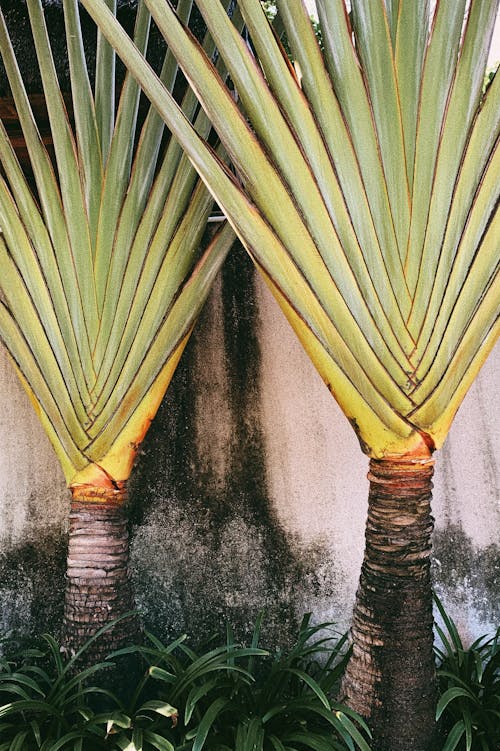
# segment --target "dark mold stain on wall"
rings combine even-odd
[[[132,566],[137,600],[147,627],[168,638],[185,631],[200,640],[221,629],[227,619],[241,636],[250,631],[260,610],[266,610],[264,630],[272,643],[285,643],[303,613],[303,602],[335,597],[336,571],[327,552],[319,545],[306,548],[295,538],[285,533],[269,501],[266,486],[266,466],[259,420],[259,356],[257,316],[254,292],[254,268],[239,246],[235,246],[222,271],[222,296],[223,324],[220,338],[223,343],[232,431],[224,487],[210,473],[210,463],[200,455],[196,439],[196,409],[202,409],[204,404],[195,398],[207,328],[213,324],[208,314],[202,315],[158,414],[148,434],[132,480],[131,513],[133,524]]]
[[[63,612],[67,542],[65,536],[50,531],[30,538],[4,551],[0,551],[0,601],[1,605],[0,626],[0,635],[4,637],[9,635],[22,637],[47,632],[57,635],[60,629]]]
[[[472,606],[482,620],[495,624],[500,623],[500,545],[493,544],[481,549],[476,548],[460,524],[450,524],[434,532],[433,545],[434,551],[432,569],[434,586],[439,596],[445,596],[447,601],[454,602],[458,605],[467,605],[467,599],[472,600]]]

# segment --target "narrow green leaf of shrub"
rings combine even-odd
[[[129,740],[124,734],[115,738],[114,741],[115,747],[123,751],[131,751],[132,747],[132,743]]]
[[[9,695],[9,699],[10,698],[20,697],[22,699],[29,700],[31,695],[27,692],[20,686],[15,683],[10,683],[6,682],[1,684],[0,689],[2,695]],[[44,696],[43,692],[40,692],[42,696]]]
[[[443,693],[438,702],[436,710],[436,719],[438,720],[448,705],[457,698],[462,697],[474,700],[474,696],[470,691],[460,687],[452,687]]]
[[[473,651],[473,649],[471,646],[471,653],[472,653],[475,665],[476,675],[478,682],[481,682],[483,677],[483,664],[480,652]]]
[[[309,675],[305,671],[294,668],[286,668],[286,672],[290,674],[295,675],[302,681],[310,688],[320,701],[327,710],[331,709],[329,700],[328,699],[321,688],[315,680]]]
[[[360,728],[367,733],[368,736],[371,737],[371,732],[367,724],[363,718],[355,711],[348,707],[343,704],[338,703],[336,704],[332,704],[332,709],[335,713],[339,713],[346,717],[350,718],[355,721]]]
[[[199,751],[203,748],[209,732],[217,718],[229,703],[228,699],[221,697],[213,702],[207,710],[200,723],[197,729],[196,735],[192,751]]]
[[[168,740],[157,734],[151,731],[147,730],[144,733],[144,737],[145,741],[159,751],[175,751],[175,747]]]
[[[151,643],[163,654],[164,653],[168,654],[172,652],[187,639],[187,634],[183,634],[179,637],[167,645],[163,645],[163,643],[151,633],[147,632],[146,636]]]
[[[57,739],[49,739],[49,744],[51,744],[47,746],[47,751],[60,751],[66,747],[68,747],[68,744],[72,741],[76,741],[81,743],[82,735],[85,731],[74,730]],[[75,746],[76,745],[72,744],[74,750]]]
[[[308,733],[294,733],[287,737],[287,742],[295,742],[300,744],[313,751],[332,751],[339,748],[332,737],[322,736],[318,734]]]
[[[141,728],[137,728],[133,730],[132,742],[136,751],[143,751],[143,734]]]
[[[41,744],[41,734],[39,724],[34,720],[30,721],[30,726],[36,742],[39,747]]]
[[[115,703],[117,707],[120,705],[120,701],[116,695],[108,689],[97,686],[84,686],[79,692],[79,697],[82,697],[86,695],[91,695],[95,698],[97,696],[101,697],[105,697]]]
[[[435,623],[435,629],[443,644],[444,650],[440,652],[443,657],[443,661],[445,659],[458,665],[460,661],[459,658],[459,654],[450,642],[445,633],[440,627],[439,624]]]
[[[23,664],[22,669],[23,673],[27,675],[36,676],[39,681],[40,686],[44,685],[48,688],[52,685],[53,679],[48,673],[48,672],[37,665],[27,663],[29,664]],[[46,655],[42,655],[43,659]]]
[[[245,729],[243,725],[238,725],[236,731],[235,747],[235,751],[246,751],[245,746],[246,738]]]
[[[171,705],[165,702],[158,700],[150,700],[144,704],[141,708],[141,710],[150,710],[165,717],[170,718],[178,718],[178,710]]]
[[[33,700],[23,700],[12,702],[0,707],[0,717],[3,717],[22,712],[31,712],[50,715],[57,717],[61,717],[59,711],[54,707],[43,701],[31,699]]]
[[[112,734],[117,731],[115,728],[119,728],[126,729],[130,728],[132,723],[130,717],[120,712],[114,712],[108,715],[108,719],[106,725],[106,731],[108,735]]]
[[[334,713],[349,734],[349,736],[356,744],[360,751],[371,751],[369,744],[368,744],[354,724],[344,711],[338,711]]]
[[[469,691],[470,687],[470,680],[468,676],[466,676],[466,679],[461,678],[459,672],[457,672],[461,669],[457,666],[456,671],[439,668],[437,672],[439,677],[444,678],[448,678],[452,680],[456,684],[458,688],[462,687],[465,691]]]
[[[466,751],[471,751],[472,745],[472,726],[471,717],[468,712],[463,712],[463,720],[465,729]]]
[[[253,680],[249,673],[236,665],[227,664],[229,655],[236,658],[254,655],[267,655],[268,653],[264,650],[242,649],[232,650],[228,651],[226,647],[222,647],[211,651],[200,657],[188,667],[176,685],[171,698],[175,701],[175,697],[182,694],[193,682],[210,673],[215,671],[226,670],[232,672],[236,672],[247,676],[249,680]]]
[[[244,735],[245,736],[241,747],[241,751],[263,751],[264,733],[260,718],[253,718],[246,727]]]
[[[122,621],[136,615],[136,611],[129,611],[109,622],[95,632],[70,659],[65,665],[63,669],[65,673],[69,673],[73,671],[73,667],[78,661],[80,657],[88,651],[92,644],[98,640],[101,636],[109,631]],[[53,641],[60,656],[60,649],[55,640]],[[112,666],[112,662],[106,662],[107,667]]]
[[[41,638],[48,644],[50,652],[54,662],[58,675],[62,675],[64,671],[64,662],[60,650],[60,646],[51,634],[43,634]]]
[[[278,739],[275,735],[271,735],[269,738],[271,744],[272,744],[274,751],[285,751],[285,747],[279,738]]]
[[[89,678],[95,674],[111,667],[113,663],[98,663],[90,666],[73,677],[66,682],[62,682],[62,677],[59,677],[55,684],[53,689],[47,697],[47,699],[53,701],[57,700],[60,704],[63,707],[72,702],[81,692],[82,686]]]
[[[437,608],[441,616],[451,638],[456,651],[463,650],[463,644],[462,642],[455,624],[448,614],[446,612],[443,605],[440,600],[438,596],[434,593],[434,600]]]
[[[465,731],[464,725],[462,720],[459,720],[453,727],[448,735],[445,743],[443,747],[442,751],[453,751],[458,745]]]
[[[230,650],[234,648],[235,648],[234,633],[233,629],[230,623],[228,621],[226,624],[226,645],[229,651]]]
[[[478,650],[481,651],[486,648],[494,641],[494,636],[487,640],[487,636],[483,634],[474,641],[469,647],[469,651],[474,651]]]
[[[255,623],[252,635],[251,646],[253,649],[257,648],[259,643],[261,631],[262,622],[264,617],[264,612],[265,611],[261,610],[258,615]],[[247,665],[249,673],[253,673],[255,660],[255,656],[251,656],[248,661]]]
[[[167,683],[174,683],[177,677],[173,674],[163,669],[156,666],[151,666],[148,671],[150,676],[155,679],[160,680]]]
[[[199,700],[206,696],[211,690],[217,686],[219,682],[218,678],[213,679],[205,682],[200,686],[193,687],[189,693],[186,701],[184,721],[185,725],[188,725],[191,719],[194,710]]]
[[[28,735],[30,731],[23,731],[18,733],[11,743],[10,747],[10,751],[25,751],[26,745],[25,747],[25,742]]]

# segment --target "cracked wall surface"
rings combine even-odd
[[[277,644],[285,641],[304,612],[312,611],[317,620],[334,620],[342,630],[348,627],[362,556],[368,485],[366,477],[368,459],[361,453],[355,434],[319,378],[279,310],[241,250],[235,248],[224,267],[157,416],[140,451],[132,478],[129,511],[132,539],[131,567],[138,604],[147,627],[165,638],[187,631],[203,640],[229,619],[239,634],[249,632],[259,612],[265,609],[267,637]],[[498,345],[462,405],[444,448],[437,455],[433,506],[436,524],[433,570],[435,586],[468,640],[499,623],[500,441],[499,349]],[[3,350],[0,350],[0,591],[2,633],[13,631],[23,634],[57,628],[61,617],[69,499],[57,461]]]

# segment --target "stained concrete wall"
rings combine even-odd
[[[296,340],[278,308],[241,251],[235,250],[226,264],[141,451],[132,479],[130,514],[132,538],[132,567],[137,601],[147,626],[166,638],[186,630],[202,637],[228,617],[240,632],[248,630],[260,609],[265,608],[268,639],[282,643],[304,611],[313,611],[316,618],[336,621],[343,630],[349,621],[362,556],[368,484],[366,479],[367,463],[354,434]],[[461,407],[445,447],[438,453],[433,507],[436,519],[434,568],[435,585],[467,639],[489,630],[499,622],[500,442],[499,346],[496,348]],[[25,634],[43,629],[56,629],[61,617],[68,498],[57,462],[3,351],[0,351],[0,568],[1,631],[14,630]]]

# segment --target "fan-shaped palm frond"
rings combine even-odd
[[[239,96],[238,103],[167,0],[145,0],[236,167],[239,183],[220,164],[103,6],[102,0],[83,0],[189,155],[264,276],[322,376],[358,434],[363,449],[370,457],[370,498],[365,557],[353,620],[353,654],[343,686],[352,706],[373,721],[376,746],[407,751],[428,747],[433,733],[434,668],[432,658],[432,619],[429,570],[432,451],[442,444],[459,404],[499,334],[498,304],[500,288],[498,238],[500,76],[496,76],[483,96],[484,72],[499,0],[438,0],[432,13],[429,0],[351,0],[349,13],[344,0],[317,0],[323,48],[319,47],[303,0],[276,0],[294,65],[290,64],[258,0],[237,0],[247,28],[243,37],[218,0],[196,0],[228,69]]]
[[[357,429],[365,449],[373,456],[410,451],[424,444],[441,446],[457,407],[497,336],[498,270],[497,240],[499,81],[496,76],[483,99],[481,91],[497,1],[472,2],[464,20],[465,3],[440,2],[430,25],[429,3],[398,3],[399,11],[388,14],[384,3],[354,1],[348,17],[342,0],[318,3],[325,53],[321,53],[304,6],[299,0],[278,4],[296,65],[291,67],[257,0],[242,0],[239,5],[252,41],[248,46],[218,1],[200,0],[198,4],[228,66],[242,105],[236,102],[193,37],[187,36],[171,6],[164,0],[146,0],[241,175],[243,187],[236,185],[199,139],[195,139],[166,92],[117,28],[102,19],[133,71],[185,147],[237,231],[265,275],[331,390]],[[99,9],[99,0],[84,0],[86,7]]]
[[[114,482],[127,479],[136,450],[160,402],[199,311],[233,236],[226,226],[203,255],[199,251],[213,200],[174,140],[163,149],[164,122],[152,109],[139,124],[140,89],[129,74],[123,83],[115,122],[114,91],[115,71],[110,49],[100,40],[94,96],[89,80],[76,1],[64,0],[71,82],[71,121],[58,83],[41,5],[38,1],[27,4],[43,83],[55,155],[54,165],[41,139],[4,21],[0,16],[0,46],[29,155],[35,183],[31,185],[20,166],[4,127],[0,126],[0,156],[4,171],[0,184],[0,259],[1,269],[0,333],[50,436],[69,483],[88,482],[99,466]],[[136,18],[135,43],[145,52],[151,18],[143,5]],[[171,92],[178,68],[171,52],[167,52],[161,73],[163,84]],[[188,92],[182,105],[188,119],[196,115],[196,99]],[[202,113],[194,124],[205,137],[211,127]],[[182,2],[178,11],[188,19],[191,2]]]

